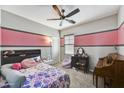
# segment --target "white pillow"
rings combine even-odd
[[[41,61],[41,57],[39,56],[31,58],[37,62],[40,62]]]

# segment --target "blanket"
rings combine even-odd
[[[26,77],[26,81],[25,79],[23,86],[22,84],[22,88],[68,88],[70,85],[70,79],[68,74],[67,74],[62,70],[58,68],[44,64],[43,63],[38,66],[34,68],[36,69],[32,71],[31,72],[31,68],[26,71],[20,71],[27,74],[25,74]]]

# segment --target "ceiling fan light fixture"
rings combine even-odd
[[[60,17],[61,18],[48,19],[46,20],[61,20],[60,24],[58,25],[61,26],[62,26],[63,20],[65,20],[72,24],[74,24],[76,23],[74,20],[66,19],[78,13],[79,12],[80,12],[79,8],[76,9],[72,11],[68,14],[65,16],[64,14],[65,10],[63,9],[59,10],[61,9],[56,5],[52,5],[53,8]]]

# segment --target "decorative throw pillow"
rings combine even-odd
[[[38,63],[34,60],[31,58],[27,58],[29,59],[24,59],[21,63],[22,67],[26,69],[27,68],[29,68],[37,65]]]
[[[19,70],[23,67],[22,66],[21,63],[15,63],[12,65],[12,69]]]
[[[37,62],[40,62],[41,61],[41,57],[39,56],[31,58]]]

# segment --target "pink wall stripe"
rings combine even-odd
[[[15,31],[8,29],[1,28],[2,38],[2,45],[12,45],[17,46],[15,45],[20,46],[50,46],[50,39],[51,41],[50,37],[41,35],[38,35],[27,33]]]
[[[29,34],[31,33],[17,32],[12,30],[1,28],[0,27],[1,32],[0,30],[0,45],[13,45],[24,46],[22,45],[27,46],[50,46],[50,44],[51,38],[47,36],[41,35]],[[124,24],[117,30],[106,32],[86,35],[83,35],[75,36],[75,45],[78,46],[96,45],[113,45],[118,44],[116,45],[124,44]],[[63,46],[64,46],[64,38],[61,38],[60,41],[60,45]]]
[[[124,24],[119,28],[118,33],[118,44],[124,44]]]
[[[60,38],[60,46],[64,46],[64,38]]]
[[[75,44],[76,46],[80,46],[83,45],[81,46],[86,45],[113,45],[117,44],[117,30],[113,31],[107,32],[92,34],[88,35],[76,36],[75,39]]]

